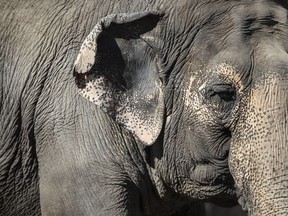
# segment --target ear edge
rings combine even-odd
[[[155,28],[164,15],[164,13],[163,12],[155,11],[147,11],[149,12],[145,12],[133,13],[127,16],[127,14],[119,14],[113,17],[113,19],[107,26],[107,21],[105,24],[103,30],[107,32],[113,36],[115,38],[120,38],[129,40],[130,39],[140,39],[142,35],[150,31]],[[137,28],[136,29],[133,27],[137,26]]]
[[[129,14],[126,13],[122,14],[113,14],[103,18],[96,24],[92,31],[87,37],[84,41],[81,47],[80,52],[74,64],[73,73],[74,78],[78,74],[84,73],[88,73],[92,68],[95,63],[96,50],[100,39],[104,32],[110,35],[115,38],[122,38],[127,40],[132,39],[141,39],[141,35],[150,31],[156,27],[157,23],[161,20],[164,15],[164,13],[160,11],[147,11],[145,12],[140,12]],[[151,26],[139,25],[138,23],[138,29],[141,29],[136,31],[134,27],[130,30],[131,26],[134,26],[138,22],[145,21],[145,19],[153,19],[153,22],[147,22]],[[128,34],[123,30],[128,30]]]

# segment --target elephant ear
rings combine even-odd
[[[158,76],[157,50],[147,42],[147,38],[153,41],[153,38],[149,34],[157,25],[162,16],[159,12],[142,12],[140,13],[110,15],[100,20],[88,36],[83,43],[74,66],[74,76],[81,95],[98,106],[113,119],[130,131],[145,144],[149,145],[153,144],[159,135],[162,129],[164,109],[164,99],[161,81]]]

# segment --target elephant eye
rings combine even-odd
[[[213,86],[208,90],[207,95],[208,97],[213,98],[217,97],[222,100],[226,102],[235,101],[236,97],[236,92],[234,87],[230,85],[226,84],[218,84]]]
[[[208,103],[212,103],[213,107],[215,107],[221,112],[227,112],[233,108],[235,100],[236,100],[236,90],[234,86],[227,84],[217,84],[212,86],[207,90],[206,95],[206,100],[207,98],[210,102]]]

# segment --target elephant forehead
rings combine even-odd
[[[276,73],[266,74],[266,78],[262,77],[262,79],[258,80],[256,80],[254,85],[251,89],[250,100],[250,106],[253,106],[253,110],[262,112],[267,110],[264,109],[271,109],[273,105],[273,110],[271,110],[276,112],[277,107],[278,108],[287,108],[287,99],[288,81],[286,78],[275,72]],[[268,103],[269,104],[271,105],[267,107]]]
[[[244,85],[242,81],[240,73],[237,70],[234,66],[224,63],[221,64],[215,68],[215,73],[218,75],[223,76],[229,81],[237,87],[238,87],[239,90],[243,90],[244,86]],[[211,73],[214,73],[213,68]]]

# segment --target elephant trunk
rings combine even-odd
[[[239,203],[248,211],[249,215],[256,216],[280,216],[288,215],[288,124],[288,82],[281,77],[275,75],[274,77],[270,77],[264,81],[254,85],[250,94],[246,99],[246,105],[240,118],[234,133],[229,158],[229,166],[236,183],[239,197]]]

